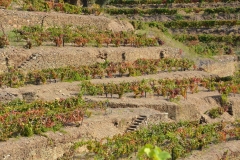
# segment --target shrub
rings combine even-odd
[[[3,7],[8,8],[12,1],[13,0],[0,0],[0,6],[5,6]]]
[[[0,37],[0,48],[4,48],[5,46],[9,45],[9,43],[8,38],[4,35]]]
[[[218,108],[214,108],[208,111],[207,113],[210,117],[214,119],[218,117],[220,117],[220,114],[221,116],[224,112],[224,109],[221,107],[216,107]]]
[[[183,15],[179,14],[176,14],[175,16],[175,20],[183,20],[184,19]]]
[[[80,7],[77,7],[77,6],[66,3],[65,3],[63,7],[64,12],[66,13],[73,14],[80,14],[82,12]]]
[[[25,0],[23,4],[23,8],[24,10],[33,11],[48,11],[50,6],[48,6],[46,2],[43,0]]]

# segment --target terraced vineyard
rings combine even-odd
[[[72,5],[63,1],[56,2],[50,1],[10,0],[0,1],[0,56],[0,101],[0,159],[112,159],[152,159],[163,156],[167,159],[217,159],[239,159],[240,118],[240,73],[239,69],[240,25],[240,2],[236,0],[199,1],[161,0],[109,0],[83,1],[85,7],[78,5]],[[215,148],[214,153],[207,148]]]
[[[172,38],[185,44],[191,48],[192,50],[201,55],[214,55],[238,53],[239,51],[239,15],[238,11],[239,1],[228,1],[227,3],[221,2],[198,2],[170,1],[161,1],[157,2],[153,1],[114,1],[108,6],[107,11],[110,14],[116,14],[120,16],[129,18],[133,20],[133,24],[136,29],[141,29],[147,26],[161,28],[164,26],[170,30],[172,34]],[[141,25],[134,25],[134,24],[140,23]]]

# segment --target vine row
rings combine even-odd
[[[139,59],[133,62],[123,62],[115,63],[107,61],[103,63],[98,63],[88,66],[70,67],[57,68],[49,69],[45,69],[37,71],[32,71],[25,73],[23,71],[9,67],[9,72],[0,74],[0,87],[5,86],[14,87],[14,88],[26,85],[27,84],[37,84],[35,85],[44,84],[52,79],[54,83],[55,82],[60,81],[76,81],[85,80],[93,78],[104,78],[106,77],[110,78],[118,76],[120,77],[125,76],[139,76],[147,74],[156,74],[156,73],[168,71],[168,72],[182,70],[187,70],[194,67],[193,61],[186,59],[166,58],[161,59]]]
[[[187,13],[197,13],[202,12],[205,14],[223,13],[232,14],[240,12],[240,8],[239,7],[235,8],[225,7],[220,7],[216,8],[180,8],[176,9],[160,8],[147,9],[131,8],[104,8],[103,11],[111,15],[122,14],[128,15],[131,14],[159,14],[172,15],[176,15],[180,9],[186,12]]]
[[[180,3],[197,3],[201,2],[200,3],[204,2],[208,3],[215,2],[215,3],[220,2],[238,2],[238,0],[111,0],[110,3],[111,4],[163,4]]]
[[[239,140],[240,136],[239,125],[240,127],[239,121],[237,121],[230,123],[223,122],[211,124],[202,125],[197,121],[193,122],[166,123],[163,123],[149,126],[148,128],[144,128],[135,132],[129,132],[122,135],[116,135],[111,138],[104,138],[99,141],[94,140],[78,142],[73,145],[72,150],[85,145],[94,158],[99,159],[106,159],[113,160],[117,158],[130,157],[134,157],[140,148],[146,144],[150,144],[158,146],[162,149],[171,153],[172,159],[175,159],[186,156],[189,153],[194,150],[201,150],[209,145],[233,140]],[[226,125],[227,126],[231,126],[231,129],[227,129]]]
[[[207,27],[205,28],[220,26],[226,25],[227,26],[232,26],[239,25],[240,23],[240,21],[236,20],[206,20],[204,21],[175,21],[167,22],[163,22],[163,25],[168,28],[198,28]]]
[[[50,102],[36,101],[31,103],[27,103],[18,99],[8,103],[4,104],[0,104],[0,141],[4,141],[11,137],[26,136],[31,136],[34,134],[40,134],[47,131],[52,130],[56,131],[62,128],[62,127],[70,125],[74,123],[77,126],[81,125],[86,111],[89,108],[99,108],[103,109],[106,107],[105,102],[84,102],[81,96],[74,98],[63,99],[57,100]]]
[[[224,42],[228,44],[235,45],[235,46],[239,43],[240,39],[240,36],[238,35],[219,35],[203,34],[192,35],[184,34],[177,34],[179,35],[174,35],[173,37],[174,39],[184,43],[190,41],[197,41],[205,43],[209,43],[214,41],[215,42]]]
[[[53,42],[56,46],[61,47],[59,46],[64,46],[70,43],[78,47],[83,47],[88,45],[100,47],[104,45],[107,47],[111,45],[116,47],[123,46],[139,47],[148,46],[160,46],[164,44],[164,41],[159,37],[149,37],[145,34],[136,34],[132,31],[128,32],[123,32],[101,31],[95,29],[97,28],[89,27],[74,27],[69,25],[64,27],[52,27],[45,29],[40,26],[25,26],[20,29],[18,29],[11,31],[15,34],[14,37],[17,41],[26,41],[27,43],[25,47],[30,49],[34,45],[39,46],[46,42]],[[4,40],[0,39],[0,43]]]
[[[113,94],[117,94],[119,98],[122,98],[124,94],[129,93],[134,93],[134,98],[141,97],[146,97],[150,92],[151,95],[167,97],[167,99],[171,101],[180,100],[180,95],[186,100],[188,92],[195,93],[199,92],[199,87],[204,87],[209,91],[213,91],[217,90],[222,95],[221,99],[222,99],[222,107],[228,107],[227,105],[228,101],[227,98],[230,93],[237,94],[240,90],[240,84],[236,81],[227,81],[225,82],[220,79],[212,78],[199,78],[193,77],[195,78],[172,79],[157,79],[159,80],[151,79],[150,80],[144,79],[140,80],[142,81],[126,82],[122,82],[118,84],[111,83],[103,84],[95,84],[88,81],[83,81],[80,85],[83,92],[88,95],[104,95],[113,97]],[[225,108],[226,111],[229,108]]]

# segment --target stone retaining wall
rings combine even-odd
[[[101,30],[112,30],[117,32],[119,31],[134,30],[133,26],[129,23],[125,21],[115,20],[103,16],[85,15],[78,15],[61,13],[53,12],[36,12],[22,11],[10,10],[0,9],[0,21],[6,31],[9,31],[15,29],[19,29],[23,26],[28,26],[41,25],[45,28],[56,26],[62,26],[67,25],[80,26],[95,27]]]
[[[148,47],[144,48],[124,47],[108,47],[110,48],[102,47],[104,48],[88,47],[86,48],[69,46],[60,48],[56,46],[56,48],[44,46],[39,48],[37,47],[30,50],[26,49],[21,49],[13,47],[8,48],[4,49],[0,49],[0,72],[7,72],[6,58],[8,58],[10,66],[14,66],[19,68],[25,71],[30,70],[37,70],[49,68],[55,68],[67,66],[73,66],[88,65],[93,64],[97,62],[104,62],[104,58],[110,61],[116,62],[129,61],[134,61],[139,58],[156,59],[160,58],[160,54],[162,53],[166,56],[173,57],[179,53],[179,49],[175,48],[165,47]],[[199,58],[195,59],[196,64],[198,68],[202,69],[212,74],[215,74],[221,77],[233,75],[237,68],[238,62],[237,56],[230,56],[220,56],[213,59],[203,58]]]
[[[221,77],[228,76],[229,76],[233,75],[235,71],[236,71],[238,67],[236,66],[239,64],[237,56],[231,55],[225,55],[223,56],[217,56],[213,59],[203,59],[198,61],[197,64],[200,67],[198,68],[203,68],[205,70],[210,73],[215,74]]]
[[[84,48],[68,46],[68,47],[55,48],[51,47],[44,47],[40,49],[36,48],[31,49],[31,55],[28,50],[19,50],[15,49],[7,51],[2,50],[2,55],[4,55],[0,60],[0,69],[2,72],[7,71],[6,63],[4,58],[8,57],[10,65],[17,67],[25,71],[28,70],[37,70],[49,68],[55,68],[67,66],[73,66],[88,65],[93,64],[97,62],[104,62],[105,57],[108,61],[117,62],[122,62],[123,60],[128,61],[134,61],[140,58],[156,59],[160,58],[160,53],[162,53],[166,56],[170,56],[178,53],[178,49],[171,48],[165,47],[154,47],[144,48],[122,47],[100,48],[90,47]],[[20,63],[16,63],[17,59],[20,59],[21,55],[24,59]],[[12,56],[11,55],[17,55],[18,53],[18,57]],[[1,49],[0,52],[1,55]]]
[[[142,48],[126,47],[110,47],[108,48],[104,47],[100,48],[94,47],[75,47],[71,46],[63,47],[44,46],[40,47],[35,47],[31,49],[26,49],[14,47],[4,48],[6,49],[0,49],[0,72],[7,72],[6,58],[8,58],[10,66],[14,66],[19,68],[25,71],[30,70],[37,70],[49,68],[55,68],[67,66],[73,66],[88,65],[93,64],[97,62],[103,62],[104,58],[110,61],[116,62],[129,61],[134,61],[139,58],[156,59],[160,58],[161,52],[166,57],[173,57],[179,53],[179,49],[162,46],[158,47],[146,47]],[[202,69],[210,73],[215,74],[222,77],[227,76],[233,75],[236,70],[238,62],[237,56],[230,55],[226,56],[218,56],[213,59],[205,58],[196,58],[195,60],[197,67]]]
[[[217,28],[188,28],[184,29],[186,28],[181,28],[171,29],[174,35],[175,34],[184,34],[182,33],[187,34],[217,34],[217,35],[221,34],[225,34],[229,35],[231,34],[235,35],[236,34],[240,34],[240,28],[237,26],[221,26]]]

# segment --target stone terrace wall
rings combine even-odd
[[[10,66],[14,66],[20,68],[25,71],[30,70],[36,70],[50,68],[55,68],[67,66],[73,66],[88,65],[93,64],[97,62],[102,62],[105,60],[98,57],[105,58],[110,61],[117,62],[122,62],[125,57],[125,61],[133,61],[140,58],[155,59],[159,59],[162,52],[166,56],[173,57],[179,53],[179,49],[161,46],[162,47],[148,47],[144,48],[124,47],[111,47],[107,48],[105,47],[101,48],[93,47],[74,47],[72,46],[60,47],[47,46],[35,47],[31,49],[27,49],[16,47],[10,46],[0,50],[0,72],[7,72],[6,59],[8,57]],[[218,75],[222,77],[227,76],[233,75],[237,68],[238,60],[236,56],[219,56],[214,59],[200,58],[195,59],[196,65],[200,68],[210,73]]]
[[[229,2],[225,3],[221,2],[209,2],[207,3],[179,3],[165,4],[155,4],[157,5],[151,4],[128,4],[127,7],[132,8],[138,7],[139,8],[145,8],[149,7],[154,8],[167,8],[165,7],[172,8],[206,8],[223,7],[235,7],[240,5],[240,2]],[[121,7],[126,6],[122,4],[118,4],[116,5],[113,6]]]
[[[18,66],[24,70],[32,70],[50,68],[56,68],[66,66],[73,66],[88,65],[93,64],[97,62],[104,62],[104,58],[110,61],[115,62],[122,62],[125,57],[125,61],[135,61],[136,59],[143,58],[157,59],[160,58],[160,52],[170,55],[178,52],[178,49],[160,47],[140,48],[121,47],[115,48],[116,47],[108,48],[97,48],[91,47],[87,48],[67,47],[60,48],[56,48],[55,50],[52,49],[48,50],[48,48],[40,50],[38,49],[32,51],[32,55],[25,61]]]
[[[134,29],[132,25],[126,21],[114,20],[102,16],[86,15],[77,15],[61,13],[53,12],[36,12],[22,11],[10,10],[0,9],[0,21],[6,31],[9,31],[13,29],[19,29],[23,26],[43,25],[43,27],[62,26],[66,25],[83,26],[87,26],[96,27],[99,29],[104,30],[109,29],[107,30],[120,31],[132,30]]]
[[[216,56],[215,59],[206,59],[200,60],[198,61],[198,65],[199,67],[204,69],[208,72],[218,75],[222,77],[226,76],[230,76],[234,74],[234,73],[237,69],[237,65],[239,64],[237,56],[231,55],[225,55],[223,56]]]

